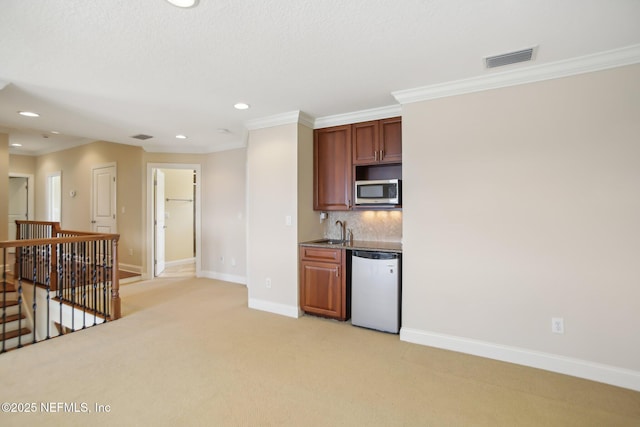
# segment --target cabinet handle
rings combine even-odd
[[[336,277],[339,277],[339,273],[340,267],[336,267]]]
[[[378,161],[378,151],[376,151],[378,150],[374,151],[374,160],[377,161]]]
[[[380,150],[380,159],[382,162],[384,154],[384,150]]]

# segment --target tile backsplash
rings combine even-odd
[[[328,213],[328,217],[324,222],[324,237],[336,239],[340,238],[340,226],[334,223],[338,220],[346,222],[346,228],[353,231],[354,240],[396,242],[401,242],[402,238],[402,212],[397,210],[379,210],[375,211],[333,211]]]

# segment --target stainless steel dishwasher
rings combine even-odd
[[[392,333],[398,333],[400,328],[401,275],[400,274],[401,258],[399,253],[354,250],[352,254],[351,277],[352,295],[351,300],[351,320],[353,325],[369,328]]]

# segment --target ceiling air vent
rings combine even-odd
[[[485,58],[487,68],[493,68],[512,64],[522,62],[530,61],[533,57],[533,48],[532,48],[489,57]]]
[[[136,134],[138,135],[133,135],[132,138],[144,141],[145,140],[153,138],[154,137],[149,135],[143,134]]]

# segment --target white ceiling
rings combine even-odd
[[[23,143],[23,147],[9,149],[12,153],[39,154],[96,140],[143,146],[148,151],[189,152],[211,152],[245,145],[246,122],[298,110],[317,118],[398,104],[392,92],[500,73],[506,68],[525,68],[640,44],[640,0],[325,0],[305,1],[283,0],[201,0],[196,8],[179,9],[162,0],[37,0],[2,0],[0,7],[0,89],[0,130],[10,134],[10,142]],[[484,68],[483,57],[537,46],[535,61],[489,70]],[[41,118],[25,118],[16,113],[21,110],[37,111]],[[240,112],[232,107],[238,101],[248,102],[253,108]],[[155,137],[143,143],[130,137],[141,132]],[[188,135],[188,140],[176,140],[177,133]]]

